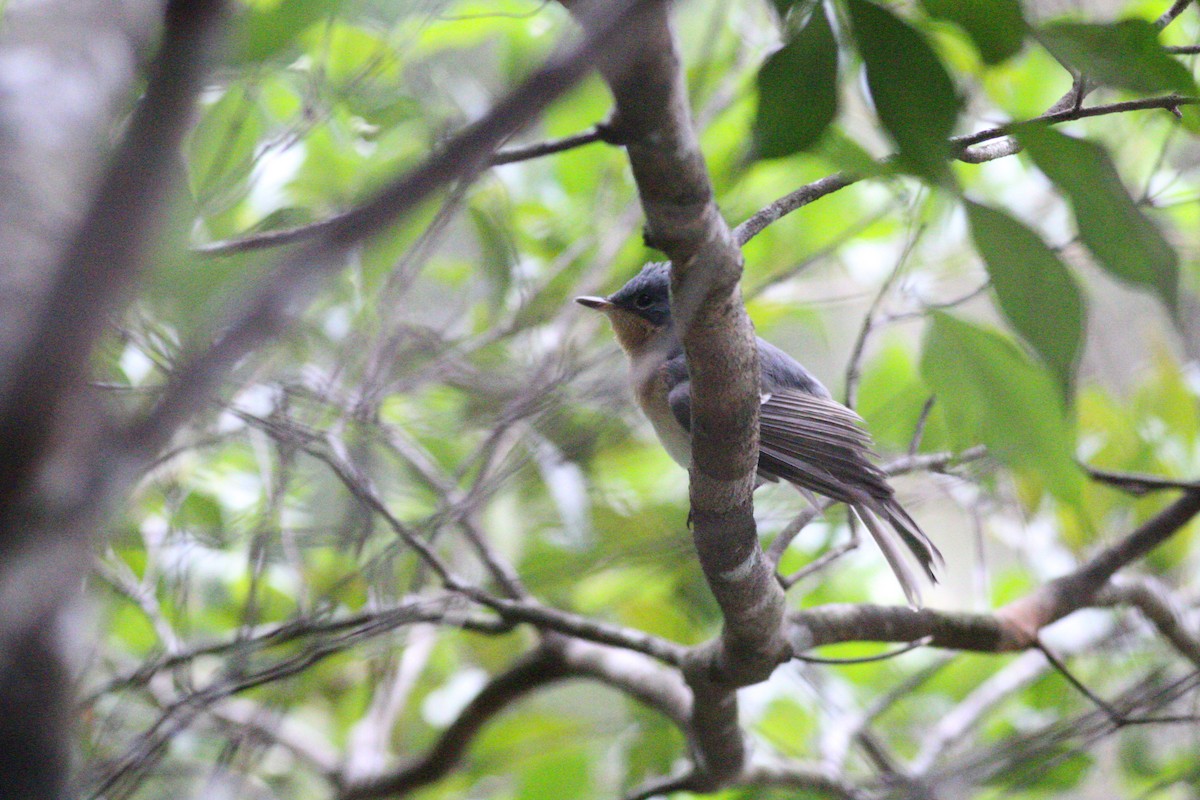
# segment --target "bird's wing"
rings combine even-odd
[[[834,400],[789,389],[766,394],[760,409],[760,469],[767,477],[778,478],[813,490],[839,501],[860,504],[871,497],[890,496],[891,492],[882,473],[872,461],[871,441],[857,414]]]
[[[873,495],[885,496],[891,493],[882,474],[871,461],[871,442],[857,414],[833,400],[792,389],[764,394],[760,412],[760,449],[759,472],[768,480],[782,479],[840,501],[855,503],[864,502]],[[691,421],[690,381],[684,375],[672,381],[672,371],[668,365],[668,400],[675,418],[689,432]]]
[[[760,411],[760,446],[758,473],[767,480],[785,480],[803,490],[810,490],[853,506],[883,551],[913,604],[919,605],[919,589],[900,556],[896,536],[913,554],[930,580],[936,580],[932,567],[942,561],[940,552],[896,499],[885,475],[875,463],[871,440],[858,414],[834,400],[795,389],[786,389],[763,395]],[[685,380],[675,384],[669,392],[670,406],[680,424],[690,429],[690,383]],[[880,526],[875,518],[884,518],[892,530]]]

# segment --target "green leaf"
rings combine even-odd
[[[242,197],[246,192],[258,142],[264,128],[263,115],[256,103],[242,87],[236,85],[229,88],[222,97],[209,107],[190,136],[187,144],[189,181],[192,191],[205,214],[217,213],[226,209]]]
[[[990,65],[998,64],[1010,58],[1020,51],[1025,37],[1026,27],[1019,0],[921,0],[922,6],[931,17],[955,23],[969,35],[984,62]]]
[[[789,155],[812,146],[831,123],[837,112],[837,47],[829,21],[822,5],[817,5],[803,28],[782,48],[771,55],[761,67],[757,76],[758,104],[753,130],[756,154],[764,158],[774,158]]]
[[[499,210],[473,206],[468,209],[470,219],[474,227],[480,250],[480,262],[488,285],[489,307],[495,311],[504,307],[516,262],[517,256],[510,234],[511,227],[505,225]]]
[[[292,44],[296,37],[310,26],[328,15],[340,4],[340,0],[286,0],[268,8],[254,7],[246,10],[242,17],[232,48],[234,63],[244,65],[267,60]]]
[[[1174,91],[1187,94],[1196,92],[1196,84],[1189,70],[1179,61],[1163,50],[1158,40],[1158,29],[1150,22],[1138,19],[1127,19],[1111,24],[1099,24],[1072,22],[1058,22],[1047,25],[1041,29],[1041,41],[1053,55],[1077,69],[1088,78],[1107,85],[1138,92]]]
[[[931,393],[922,382],[913,344],[894,334],[884,338],[877,350],[864,364],[856,398],[855,409],[865,421],[879,447],[885,452],[903,452],[909,447]],[[949,448],[936,402],[926,419],[919,447],[922,452],[935,452]]]
[[[1016,135],[1037,165],[1069,199],[1073,208],[1081,239],[1106,270],[1121,280],[1156,291],[1169,310],[1175,312],[1179,277],[1178,257],[1157,227],[1138,208],[1128,194],[1107,152],[1095,143],[1066,136],[1046,126],[1030,126],[1021,129]]]
[[[999,306],[1014,329],[1032,346],[1055,375],[1065,396],[1069,396],[1083,339],[1085,307],[1079,287],[1066,267],[1036,233],[1011,216],[997,209],[967,201],[965,205],[974,242],[987,267]]]
[[[953,129],[962,104],[954,85],[937,55],[917,31],[885,9],[867,0],[849,0],[850,17],[859,51],[865,64],[868,87],[880,120],[898,146],[900,161],[910,170],[936,183],[944,183],[951,179],[947,161],[951,151],[947,140]]]
[[[986,329],[940,312],[933,314],[925,338],[921,363],[921,373],[947,414],[948,424],[963,441],[983,442],[993,455],[1013,468],[1029,470],[1040,476],[1054,495],[1067,504],[1077,505],[1081,495],[1081,476],[1073,457],[1073,437],[1059,391],[1046,370],[1028,358],[1013,342],[996,331]]]
[[[1013,791],[1044,796],[1056,796],[1069,790],[1080,783],[1095,766],[1095,757],[1086,751],[1070,751],[1065,748],[1055,747],[1053,751],[1038,753],[1036,758],[1031,758],[1011,769],[1007,769],[990,776],[984,783],[1003,786]],[[1061,697],[1061,689],[1057,694]]]
[[[804,0],[770,0],[771,4],[781,20],[786,20],[790,12],[798,5],[802,5]]]
[[[814,153],[828,162],[837,169],[846,171],[862,178],[867,178],[891,174],[897,171],[895,165],[886,159],[877,160],[867,150],[850,136],[838,125],[834,125],[827,129],[814,149]]]

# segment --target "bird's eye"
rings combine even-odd
[[[649,308],[653,303],[653,297],[649,294],[644,292],[637,295],[634,300],[635,308],[643,310]]]

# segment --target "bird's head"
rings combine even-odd
[[[620,345],[631,357],[640,354],[656,340],[660,334],[670,328],[671,320],[669,293],[669,275],[667,263],[649,263],[620,289],[607,297],[576,297],[576,302],[589,308],[603,312],[609,318]]]

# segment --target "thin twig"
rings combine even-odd
[[[493,155],[490,161],[492,166],[496,166],[528,160],[562,152],[596,142],[603,141],[605,136],[602,127],[598,126],[592,130],[555,140],[546,141],[499,151]]]
[[[920,447],[929,418],[935,404],[936,396],[930,395],[925,401],[923,405],[914,428],[907,452],[910,457],[916,455]]]
[[[1161,15],[1155,20],[1154,25],[1160,30],[1165,28],[1185,10],[1188,6],[1193,4],[1194,0],[1175,0],[1170,8]]]
[[[833,563],[847,554],[854,551],[860,544],[859,529],[855,526],[850,526],[848,540],[827,551],[800,569],[786,576],[780,578],[781,585],[786,589],[790,589],[804,579],[823,570]]]
[[[845,374],[844,405],[853,409],[856,403],[858,385],[861,375],[861,368],[867,342],[875,327],[875,317],[883,302],[900,276],[911,255],[919,242],[926,227],[923,222],[910,235],[894,265],[874,296],[866,312],[848,359]]]
[[[830,665],[856,665],[889,660],[917,649],[929,645],[934,638],[928,635],[894,649],[877,655],[850,658],[842,658],[811,656],[797,653],[792,657],[796,660],[807,663]]]
[[[343,224],[356,210],[349,210],[317,221],[296,226],[247,234],[234,238],[210,242],[193,246],[192,251],[199,254],[211,256],[226,256],[295,244],[323,236]],[[498,151],[488,160],[491,167],[519,162],[569,150],[602,140],[602,133],[598,129],[554,140]]]
[[[1175,480],[1149,474],[1115,471],[1084,465],[1084,468],[1090,477],[1098,482],[1112,486],[1134,496],[1141,496],[1158,491],[1167,490],[1177,490],[1196,491],[1200,490],[1200,482]]]
[[[216,341],[184,362],[173,374],[157,405],[121,435],[134,454],[156,453],[180,425],[207,402],[242,356],[281,333],[329,274],[340,268],[346,251],[382,231],[446,185],[478,176],[497,146],[587,75],[600,52],[611,58],[624,49],[628,16],[649,0],[620,0],[616,5],[604,4],[602,14],[591,3],[584,12],[589,22],[586,35],[570,51],[549,61],[499,102],[487,114],[447,142],[443,148],[407,174],[386,185],[370,199],[341,217],[319,236],[282,257],[272,276],[248,293],[243,304],[225,322]]]
[[[986,153],[971,152],[968,147],[1007,136],[1020,125],[1040,122],[1055,124],[1092,117],[1138,110],[1162,109],[1171,110],[1183,105],[1197,104],[1200,99],[1175,95],[1159,97],[1084,108],[1055,111],[1018,123],[996,127],[965,136],[954,137],[950,141],[958,154],[957,158],[968,163],[982,163],[1011,155],[1019,150],[1005,147]],[[734,229],[734,240],[742,246],[768,226],[788,214],[818,199],[847,187],[861,180],[861,176],[839,172],[808,184],[778,199],[754,214]],[[887,163],[887,158],[878,163]]]

